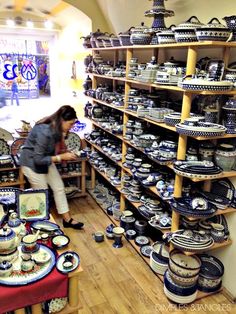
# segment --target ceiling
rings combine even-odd
[[[4,15],[4,20],[8,17],[10,18],[22,16],[23,15],[29,17],[33,20],[37,19],[37,21],[50,19],[59,26],[63,27],[70,23],[78,16],[78,9],[71,5],[63,1],[59,0],[49,0],[45,1],[29,0],[0,0],[0,19],[3,20]]]

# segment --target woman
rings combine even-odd
[[[68,203],[66,197],[63,182],[55,164],[56,162],[76,160],[76,155],[71,152],[64,152],[56,155],[57,148],[64,142],[64,138],[71,128],[77,119],[75,110],[69,106],[62,106],[53,114],[38,121],[32,129],[25,143],[20,156],[20,163],[23,173],[28,179],[33,189],[47,189],[49,185],[52,189],[56,206],[58,213],[62,215],[63,221],[63,227],[68,228],[81,229],[84,224],[75,220],[70,216]]]

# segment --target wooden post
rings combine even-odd
[[[86,193],[86,161],[85,159],[81,161],[81,193],[84,194]]]
[[[25,308],[20,308],[22,309],[18,309],[14,311],[14,314],[25,314]]]
[[[69,278],[69,304],[71,307],[75,307],[78,306],[79,301],[78,294],[79,294],[78,287],[78,277],[76,276]]]
[[[36,304],[31,306],[32,312],[32,314],[42,314],[43,312],[42,311],[42,307],[41,302],[40,304]]]

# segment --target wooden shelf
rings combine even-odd
[[[27,182],[24,181],[19,180],[12,182],[8,182],[2,183],[0,184],[0,188],[5,187],[9,187],[23,185]]]
[[[184,160],[186,153],[188,136],[182,136],[177,133],[175,126],[169,126],[164,123],[157,122],[147,117],[141,117],[134,111],[128,110],[127,103],[129,92],[132,86],[142,88],[143,85],[146,90],[157,89],[171,91],[174,93],[182,93],[182,102],[181,115],[182,119],[189,117],[191,110],[192,102],[194,95],[228,95],[226,96],[236,95],[236,90],[212,92],[214,91],[207,91],[185,90],[177,86],[146,83],[131,79],[128,76],[129,67],[126,68],[126,78],[118,78],[105,76],[95,75],[94,86],[96,89],[97,78],[108,79],[113,81],[113,88],[120,82],[124,83],[125,89],[125,106],[122,108],[114,108],[123,112],[124,125],[126,125],[128,119],[132,117],[156,126],[162,128],[161,132],[164,133],[168,130],[176,133],[179,138],[177,156],[177,160]],[[227,65],[230,55],[230,48],[236,48],[236,42],[222,42],[206,41],[208,42],[176,43],[159,45],[139,45],[104,48],[95,48],[91,51],[113,51],[113,57],[116,61],[119,55],[118,53],[120,49],[126,56],[126,64],[129,65],[132,57],[136,56],[134,52],[148,51],[150,54],[158,56],[158,49],[185,49],[187,53],[186,61],[187,59],[186,73],[191,74],[195,74],[196,64],[199,57],[198,53],[199,49],[221,49],[223,53],[222,59]],[[154,163],[158,165],[164,166],[154,159],[148,156],[143,149],[135,146],[121,136],[117,138],[122,141],[123,162],[129,146],[130,146],[141,152]],[[174,194],[176,198],[182,195],[183,176],[175,174],[175,179]],[[195,137],[191,137],[198,141],[236,138],[236,134],[227,134],[217,137],[205,137],[199,136]],[[173,210],[172,217],[172,230],[173,232],[179,229],[179,214]],[[221,243],[215,243],[208,251],[219,249],[229,245],[233,242],[230,239]],[[236,176],[236,171],[222,172],[216,179],[228,178]],[[224,210],[219,210],[212,216],[223,214],[235,213],[236,209],[232,208],[228,208]],[[157,197],[161,197],[155,186],[147,187],[147,191],[152,193]],[[124,210],[127,196],[120,192],[121,196],[120,200],[121,210]],[[122,175],[126,173],[132,175],[131,169],[125,168],[121,162]],[[214,179],[206,179],[190,178],[186,177],[194,182],[209,181]],[[197,297],[199,299],[212,294],[199,291]],[[114,106],[95,99],[92,100],[106,106],[113,108]],[[136,246],[134,241],[129,241],[135,249],[140,255],[140,247]],[[128,200],[136,209],[142,203],[135,203]],[[105,129],[93,122],[91,122],[110,134],[112,132]],[[164,165],[173,170],[173,163]],[[184,252],[188,255],[196,254],[199,252]],[[100,149],[91,143],[93,147],[105,155]],[[149,265],[149,258],[142,257]],[[94,173],[92,181],[95,187],[95,175]],[[210,184],[206,182],[203,187],[208,188]],[[198,218],[186,216],[191,220]],[[117,191],[121,191],[120,187]]]
[[[94,76],[97,77],[106,79],[110,79],[118,81],[124,82],[126,81],[125,77],[116,77],[105,75],[101,75],[93,73]]]
[[[93,143],[86,139],[85,140],[85,141],[95,148],[97,150],[107,157],[114,163],[120,167],[122,167],[122,163],[121,161],[117,161],[113,160],[110,156],[103,151],[101,147]]]
[[[236,171],[231,171],[227,172],[223,171],[217,178],[214,179],[220,179],[224,178],[235,177],[236,175]],[[211,179],[201,178],[203,179],[197,178],[188,178],[194,182],[198,182],[210,180],[214,180],[212,179]]]
[[[124,112],[124,107],[114,106],[116,105],[110,104],[108,103],[92,97],[88,96],[85,96],[88,98],[92,100],[93,101],[105,106],[118,110],[122,112]]]
[[[89,119],[92,123],[93,124],[97,127],[112,135],[113,136],[114,136],[122,141],[123,140],[123,136],[121,135],[112,133],[112,131],[107,129],[103,127],[97,122],[92,119]]]
[[[223,242],[219,243],[217,243],[215,242],[213,246],[203,251],[207,251],[214,250],[220,248],[222,248],[228,246],[232,244],[232,240],[230,239]],[[183,251],[185,255],[191,255],[198,254],[198,252],[194,251],[196,252],[189,252]]]
[[[205,47],[209,48],[213,48],[220,47],[220,48],[227,47],[235,47],[236,49],[236,44],[235,42],[231,42],[211,41],[205,41],[203,42],[194,42],[174,43],[165,44],[149,45],[138,45],[122,46],[103,48],[92,48],[93,51],[99,50],[103,51],[116,50],[131,50],[136,49],[136,50],[160,48],[177,48],[175,49],[181,48],[196,47],[201,48],[205,48]]]
[[[215,214],[211,216],[211,217],[223,214],[227,214],[236,212],[236,208],[229,207],[223,210],[219,209],[218,209]],[[202,219],[206,219],[210,217],[202,218],[193,217],[186,215],[182,215],[184,216],[188,218],[188,219],[192,221]]]

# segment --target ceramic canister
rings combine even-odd
[[[229,144],[220,144],[217,149],[215,153],[215,161],[217,165],[223,169],[223,171],[230,171],[234,168],[236,160],[236,150],[234,146]]]

